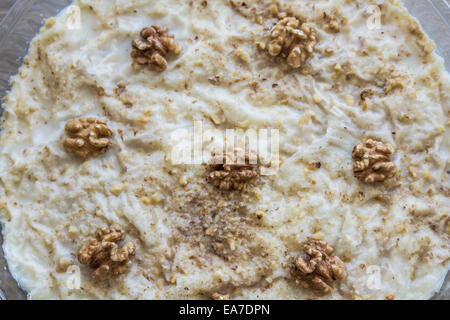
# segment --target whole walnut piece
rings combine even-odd
[[[282,57],[286,59],[287,64],[293,68],[298,68],[302,66],[306,60],[310,57],[317,42],[316,35],[316,31],[307,23],[301,23],[296,17],[286,17],[279,21],[273,28],[271,32],[271,39],[267,46],[269,54],[274,57],[281,55]]]
[[[178,56],[182,50],[181,46],[174,40],[174,35],[168,34],[168,28],[162,28],[154,24],[153,26],[142,29],[140,33],[141,38],[134,39],[132,43],[133,51],[132,49],[131,56],[138,65],[148,65],[149,69],[159,72],[163,72],[167,67],[167,62],[166,57],[170,52]]]
[[[104,121],[92,118],[82,118],[69,121],[65,126],[65,130],[68,136],[63,143],[65,150],[69,153],[74,153],[83,158],[85,158],[89,155],[96,157],[102,154],[106,153],[111,143],[108,138],[112,136],[112,131],[107,126],[106,122]]]
[[[301,256],[297,257],[291,267],[291,273],[298,284],[307,289],[311,289],[317,295],[322,296],[332,292],[332,281],[341,280],[347,276],[346,267],[340,258],[336,256],[331,256],[334,250],[324,241],[310,239],[303,244],[303,249],[305,257]]]
[[[389,156],[395,152],[393,145],[383,143],[369,138],[366,142],[362,142],[355,146],[353,150],[352,155],[354,162],[354,173],[355,177],[364,182],[367,183],[381,182],[386,180],[395,176],[397,172],[397,167],[391,161]]]
[[[239,161],[238,156],[239,151],[233,151],[235,152],[226,153],[220,156],[214,156],[210,162],[210,170],[208,178],[209,181],[218,188],[225,191],[234,190],[242,190],[247,183],[258,176],[258,163],[252,164],[252,160],[257,161],[257,156],[253,154],[246,152],[243,161]]]
[[[102,228],[97,230],[95,237],[88,240],[80,249],[78,253],[78,259],[81,264],[87,265],[95,270],[92,274],[93,278],[100,281],[104,281],[125,272],[131,264],[130,258],[135,255],[135,245],[131,242],[127,242],[120,249],[118,243],[125,239],[125,233],[120,229],[116,227],[112,228]]]

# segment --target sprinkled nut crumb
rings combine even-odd
[[[215,300],[230,300],[230,296],[227,294],[214,293],[212,296],[212,299]]]
[[[113,195],[118,196],[126,189],[126,185],[121,183],[117,184],[115,184],[110,190],[110,191]]]
[[[145,205],[149,205],[153,203],[152,202],[150,198],[146,196],[140,198],[141,203]]]
[[[242,49],[240,48],[239,48],[235,50],[235,56],[239,58],[239,60],[245,63],[250,63],[250,57],[248,53]]]
[[[327,24],[326,25],[326,29],[330,31],[336,33],[340,31],[340,26],[339,21],[336,16],[323,12],[323,18]]]
[[[159,193],[154,193],[150,198],[150,200],[152,204],[156,204],[160,203],[163,199],[163,196]]]
[[[66,272],[69,266],[73,265],[73,261],[69,259],[61,258],[60,258],[58,262],[57,269],[56,267],[56,272],[61,273],[62,273]]]

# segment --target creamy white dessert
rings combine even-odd
[[[18,75],[12,78],[12,88],[3,105],[0,156],[0,220],[3,226],[4,248],[10,271],[32,299],[173,299],[208,299],[219,293],[235,299],[427,299],[438,291],[449,268],[449,134],[450,80],[442,59],[434,53],[434,46],[399,1],[337,0],[221,1],[76,0],[73,7],[48,20],[33,42]],[[205,178],[207,165],[180,165],[172,162],[173,147],[187,139],[173,134],[192,127],[195,121],[202,121],[204,132],[213,129],[279,129],[280,166],[275,175],[263,176],[242,191],[220,189]],[[289,266],[302,251],[302,243],[310,238],[326,241],[345,264],[347,276],[332,283],[332,292],[322,297],[295,282]],[[79,262],[78,251],[100,228],[118,225],[126,232],[126,240],[135,245],[135,254],[125,272],[101,281],[93,277],[92,268]],[[268,51],[273,27],[287,15],[309,24],[316,32],[317,44],[300,66]],[[167,68],[162,72],[134,64],[131,44],[143,28],[153,25],[166,27],[181,47],[181,53],[167,55]],[[397,170],[395,177],[374,183],[354,176],[353,147],[370,138],[392,145],[395,150],[389,158]],[[65,150],[67,122],[81,118],[100,119],[111,129],[110,143],[95,156],[81,157]],[[80,270],[80,287],[73,286],[75,270]],[[80,25],[73,22],[78,7],[80,11]],[[204,146],[217,143],[205,135]],[[377,9],[381,15],[377,26]]]

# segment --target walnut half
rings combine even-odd
[[[220,156],[214,156],[210,162],[208,180],[215,186],[220,189],[225,191],[234,190],[242,190],[246,184],[258,176],[258,163],[252,164],[252,160],[257,161],[257,156],[246,151],[242,164],[238,159],[238,149]]]
[[[80,249],[78,253],[78,259],[80,263],[85,264],[94,269],[95,269],[92,275],[94,279],[102,281],[107,280],[115,276],[125,272],[131,263],[130,258],[135,255],[135,245],[131,242],[126,242],[120,249],[118,243],[125,239],[125,233],[120,229],[115,227],[113,228],[102,228],[97,230],[95,237],[88,240]]]
[[[352,155],[354,162],[354,168],[353,168],[355,177],[366,183],[380,182],[395,176],[397,172],[397,167],[391,161],[389,156],[395,152],[393,145],[383,143],[369,138],[366,142],[362,142],[355,146],[353,150]]]
[[[155,25],[152,26],[142,29],[140,33],[141,37],[133,40],[132,45],[133,48],[131,54],[135,62],[139,65],[147,65],[151,71],[152,70],[159,72],[163,72],[167,67],[166,57],[170,52],[178,56],[182,50],[181,46],[174,40],[174,35],[168,34],[168,29]]]
[[[271,39],[267,45],[268,51],[271,56],[275,57],[280,55],[285,58],[288,65],[293,68],[298,68],[302,66],[306,60],[306,59],[310,57],[317,42],[316,37],[316,31],[308,23],[301,23],[296,17],[286,17],[279,21],[273,28],[271,32]]]
[[[345,265],[339,257],[330,255],[335,251],[324,241],[310,239],[303,244],[303,247],[305,257],[300,256],[296,258],[291,268],[291,273],[298,284],[307,289],[312,289],[315,294],[322,296],[332,292],[332,281],[341,280],[345,278],[347,274]]]
[[[69,153],[74,153],[83,158],[85,158],[89,155],[96,157],[102,154],[106,153],[111,143],[108,138],[112,136],[112,131],[109,129],[104,121],[92,118],[83,118],[69,121],[66,125],[65,130],[68,136],[63,143],[65,150]]]

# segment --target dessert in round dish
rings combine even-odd
[[[450,79],[442,59],[434,53],[434,46],[399,1],[340,0],[182,1],[79,0],[48,21],[34,40],[3,104],[0,150],[0,220],[3,226],[4,250],[11,272],[32,299],[371,299],[427,299],[438,291],[449,268],[449,148]]]

